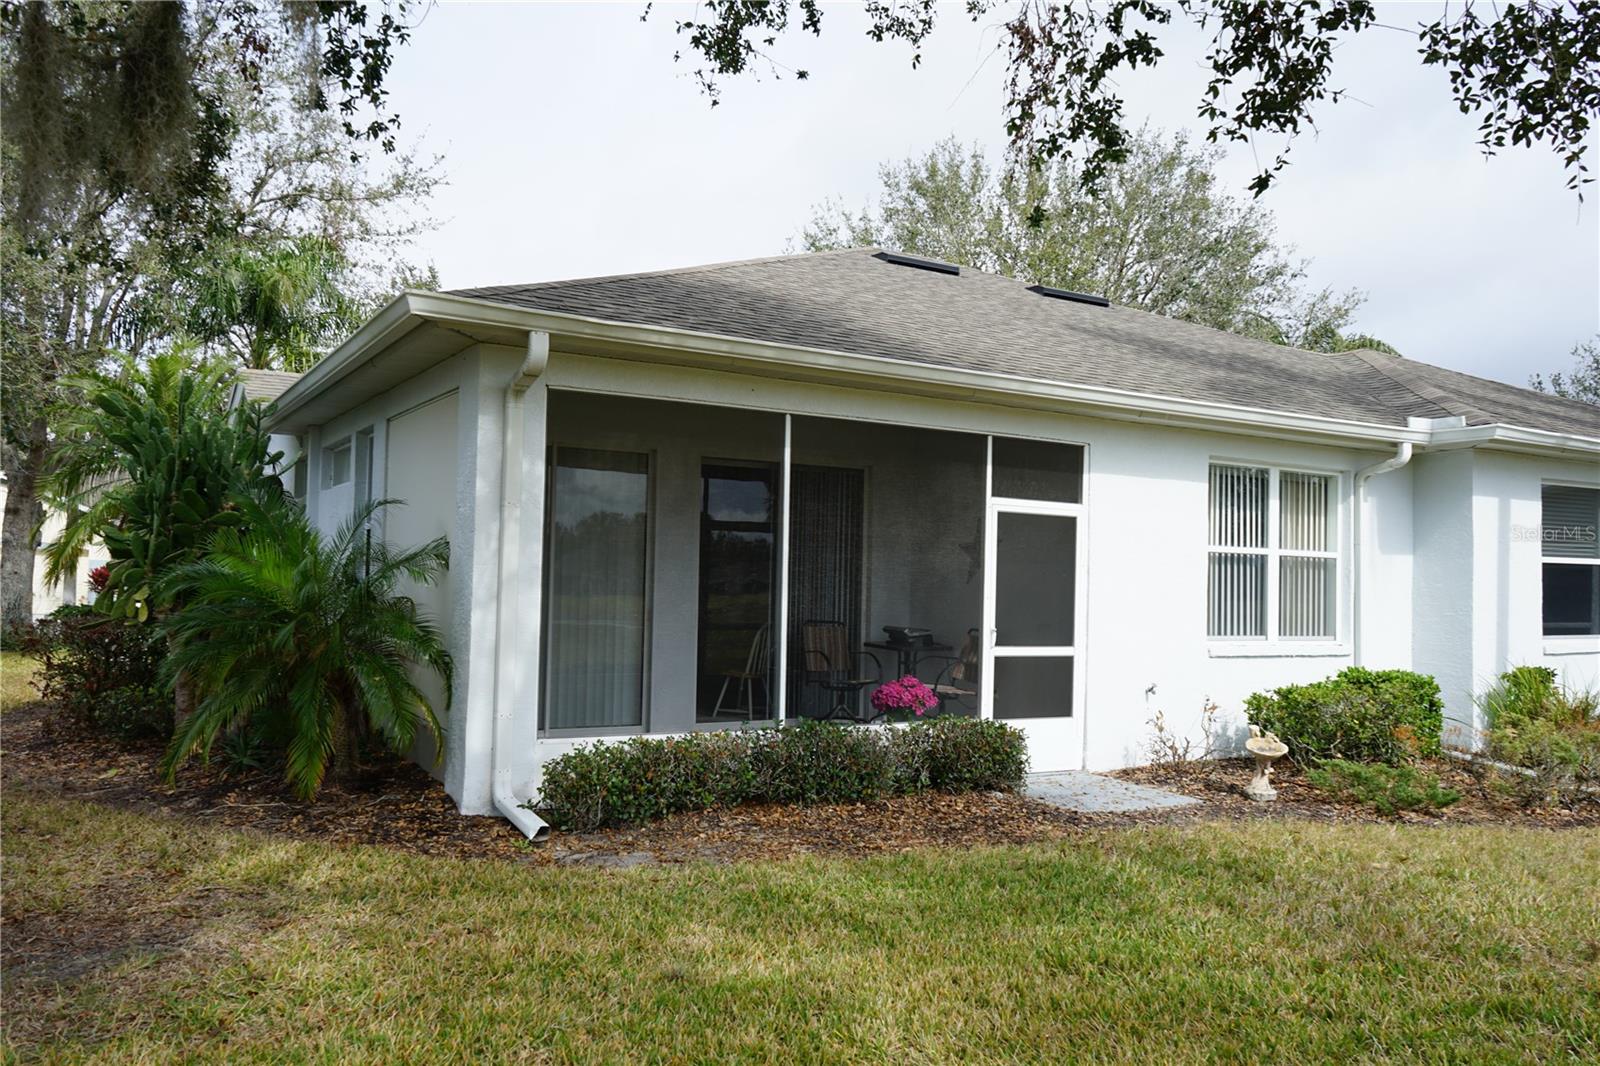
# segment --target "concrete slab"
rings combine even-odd
[[[1078,812],[1104,812],[1117,813],[1189,806],[1201,802],[1194,798],[1089,772],[1071,771],[1028,775],[1023,790],[1024,794],[1038,801]]]

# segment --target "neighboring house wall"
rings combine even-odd
[[[45,582],[46,561],[42,551],[36,553],[33,575],[33,600],[32,613],[35,618],[42,618],[64,605],[90,603],[95,598],[88,578],[92,570],[108,561],[103,547],[96,541],[80,556],[73,574],[54,584]],[[45,521],[35,542],[41,547],[50,543],[59,537],[65,525],[65,516],[60,512],[52,509],[46,511]],[[0,507],[4,506],[7,491],[4,482],[0,482]]]

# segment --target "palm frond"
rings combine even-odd
[[[394,751],[405,752],[425,730],[442,751],[443,733],[437,713],[415,678],[415,670],[430,671],[442,680],[447,711],[453,686],[453,663],[441,635],[410,597],[394,592],[401,577],[423,584],[436,580],[449,555],[443,539],[398,552],[375,540],[370,551],[377,568],[368,573],[364,517],[390,501],[380,501],[351,518],[333,537],[323,537],[298,510],[267,508],[260,516],[246,511],[242,525],[213,535],[204,558],[173,567],[166,580],[187,605],[163,623],[174,646],[168,664],[174,678],[181,671],[203,691],[204,721],[188,721],[175,740],[168,764],[206,753],[217,736],[263,713],[277,716],[289,737],[284,774],[299,795],[313,796],[346,745],[341,731],[352,725],[372,732]]]

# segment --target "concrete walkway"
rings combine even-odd
[[[1195,798],[1083,771],[1062,772],[1028,775],[1023,790],[1025,795],[1041,802],[1077,812],[1106,812],[1117,813],[1189,806],[1201,802]]]

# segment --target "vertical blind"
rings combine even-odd
[[[1331,553],[1333,549],[1332,515],[1333,511],[1332,478],[1325,475],[1285,472],[1279,474],[1280,546],[1285,553],[1279,563],[1279,635],[1286,638],[1332,638],[1335,634],[1335,557],[1293,553]]]
[[[1209,520],[1208,635],[1223,638],[1257,638],[1266,636],[1267,521],[1269,504],[1269,472],[1262,468],[1214,465],[1210,469]],[[1218,549],[1254,549],[1242,552]]]
[[[648,455],[575,448],[557,448],[553,465],[549,553],[549,591],[547,620],[545,726],[550,729],[635,727],[642,725],[647,591]]]
[[[1333,638],[1336,633],[1336,555],[1334,479],[1327,475],[1274,471],[1264,468],[1213,464],[1209,473],[1208,635],[1215,638]],[[1276,633],[1269,633],[1269,575],[1277,578]],[[1268,532],[1276,527],[1275,543]]]

